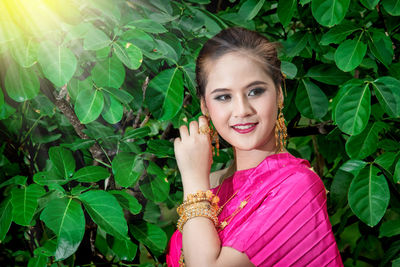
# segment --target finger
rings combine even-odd
[[[207,118],[204,116],[200,116],[199,119],[199,128],[204,127],[209,127]]]
[[[199,126],[197,122],[198,121],[191,121],[189,125],[190,136],[191,135],[198,134],[199,132]]]
[[[203,116],[200,116],[199,119],[199,130],[200,134],[207,136],[210,136],[210,129],[209,127],[207,118]]]
[[[182,125],[179,129],[181,139],[187,138],[189,135],[188,129],[186,125]]]

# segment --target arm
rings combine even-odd
[[[246,254],[240,252],[230,247],[225,247],[221,248],[221,244],[218,234],[212,221],[207,218],[201,217],[195,217],[186,222],[183,228],[183,247],[186,266],[222,266],[226,267],[243,266],[253,266]],[[198,133],[198,126],[197,122],[191,122],[188,132],[187,126],[182,126],[180,129],[181,138],[175,139],[175,153],[182,178],[185,199],[188,194],[194,193],[200,190],[204,191],[210,189],[209,176],[212,160],[211,146],[210,139],[208,135]],[[206,125],[207,121],[203,116],[199,120],[200,125]]]

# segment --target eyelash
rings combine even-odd
[[[250,96],[250,97],[259,95],[265,92],[265,89],[263,88],[261,88],[257,87],[259,88],[255,88],[251,90],[250,89],[248,96]],[[222,94],[224,95],[219,95],[214,98],[215,100],[223,102],[228,100],[232,97],[228,94]],[[255,93],[252,95],[250,94]]]

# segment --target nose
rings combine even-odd
[[[246,117],[252,115],[254,112],[254,110],[252,106],[247,97],[240,97],[235,100],[237,100],[235,104],[234,111],[234,116],[237,117]]]

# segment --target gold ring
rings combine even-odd
[[[202,134],[209,134],[210,132],[210,128],[206,125],[201,125],[203,126],[199,127],[199,133]]]

